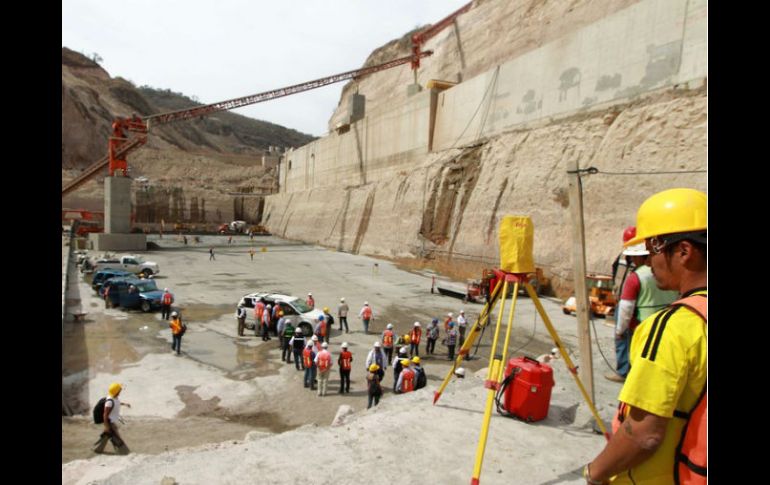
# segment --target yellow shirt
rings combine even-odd
[[[182,329],[182,327],[180,319],[176,318],[171,320],[169,324],[173,335],[176,335],[180,333]]]
[[[631,370],[617,399],[629,405],[662,417],[669,418],[664,441],[653,456],[638,466],[613,478],[612,484],[661,485],[673,484],[674,456],[685,422],[683,418],[673,417],[675,410],[690,412],[696,404],[707,378],[707,326],[702,319],[689,308],[679,306],[665,308],[645,319],[636,329],[632,339],[630,353]],[[702,290],[691,293],[707,295],[707,291]]]

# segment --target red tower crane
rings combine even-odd
[[[62,197],[71,192],[109,165],[109,176],[127,176],[127,164],[126,157],[128,153],[146,143],[148,133],[151,127],[202,116],[216,112],[229,110],[302,92],[349,79],[356,79],[363,76],[411,62],[414,66],[415,59],[419,66],[419,59],[432,55],[433,51],[428,50],[373,66],[346,72],[266,92],[182,110],[148,116],[146,122],[136,115],[125,118],[116,118],[112,125],[112,132],[108,144],[108,155],[88,167],[76,178],[62,187]],[[134,133],[133,137],[128,135]]]
[[[411,66],[416,76],[416,70],[420,67],[421,49],[422,45],[452,23],[460,15],[468,11],[471,7],[473,2],[471,1],[435,24],[423,30],[412,35],[411,39],[412,43],[412,57]]]

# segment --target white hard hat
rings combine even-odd
[[[551,354],[555,354],[558,353],[558,348],[552,348],[551,350]]]
[[[344,296],[343,298],[342,296],[340,299],[341,302],[344,302],[345,300]]]
[[[306,346],[307,347],[312,347],[313,343],[312,345],[312,341],[307,341]]]
[[[393,324],[392,323],[388,323],[386,327],[387,329],[391,329],[393,328]]]
[[[414,327],[420,327],[420,323],[419,322],[415,322],[414,325]]]
[[[459,376],[465,376],[465,369],[461,367],[456,369],[455,374]]]
[[[447,316],[452,317],[453,317],[453,313],[451,312],[450,311],[447,315]]]
[[[368,305],[369,304],[367,300],[366,302],[365,300],[364,305]]]
[[[178,316],[178,312],[177,311],[173,311],[171,314],[172,317],[174,317]]]
[[[636,245],[631,246],[625,249],[622,254],[626,256],[645,256],[649,255],[649,251],[646,248],[643,242]]]
[[[343,342],[341,346],[341,348],[348,348],[348,344],[347,342]]]
[[[318,341],[318,337],[315,335],[313,335],[311,340],[314,341]]]
[[[309,291],[308,296],[312,296],[312,292],[311,294]]]
[[[401,347],[399,351],[399,353],[404,354],[406,354],[407,350],[406,347]]]
[[[321,344],[322,348],[326,348],[328,347],[328,343],[326,342],[324,342]]]
[[[168,292],[170,290],[168,288],[164,288],[164,292]]]
[[[373,345],[376,349],[377,348],[381,346],[381,343],[378,341],[375,341]]]
[[[460,314],[464,314],[464,310],[461,309],[459,312]]]

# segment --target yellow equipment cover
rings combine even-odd
[[[500,224],[499,237],[501,264],[499,268],[508,273],[531,273],[535,271],[535,267],[533,259],[533,249],[534,227],[529,216],[504,216]]]

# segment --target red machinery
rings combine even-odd
[[[112,134],[109,140],[108,155],[88,167],[76,178],[61,188],[63,197],[87,181],[105,167],[109,165],[110,176],[126,176],[127,168],[126,155],[146,142],[147,133],[152,126],[203,116],[214,112],[225,111],[294,94],[349,79],[356,79],[363,76],[411,62],[414,66],[415,59],[419,65],[420,58],[432,55],[432,51],[420,51],[418,53],[373,66],[350,71],[311,81],[262,93],[182,110],[148,116],[146,122],[136,115],[129,118],[115,118],[112,127]],[[132,138],[128,136],[130,132],[138,134]]]
[[[547,417],[550,401],[552,388],[554,384],[552,368],[546,364],[542,364],[536,360],[528,357],[511,358],[506,365],[505,377],[497,397],[498,412],[514,416],[529,422],[539,421]],[[505,413],[500,409],[499,394],[503,394]]]
[[[421,49],[422,45],[442,30],[454,22],[455,18],[469,10],[473,2],[470,2],[459,9],[435,24],[426,29],[412,35],[411,39],[413,56],[412,57],[411,66],[414,71],[420,67],[420,58],[423,57]]]

